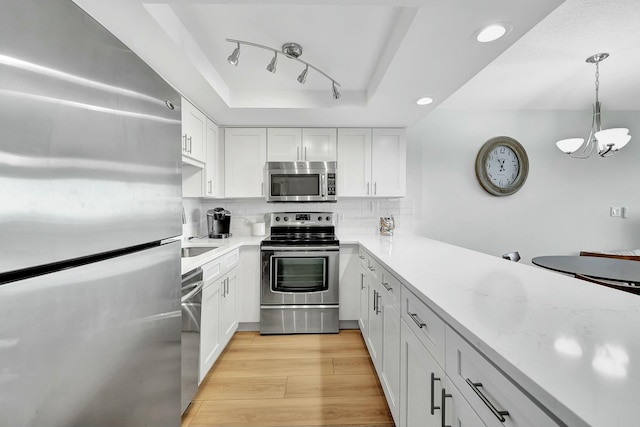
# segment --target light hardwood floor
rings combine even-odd
[[[283,335],[262,336],[256,332],[237,332],[201,385],[190,408],[182,419],[182,427],[283,426],[357,426],[394,427],[393,421],[362,337],[358,330],[342,330],[339,334]]]

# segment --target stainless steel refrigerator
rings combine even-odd
[[[181,234],[181,207],[180,98],[176,91],[124,45],[69,0],[19,0],[2,2],[0,9],[0,227],[0,426],[119,426],[180,426],[180,244],[170,238]]]

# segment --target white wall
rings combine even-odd
[[[576,254],[581,250],[612,250],[640,248],[640,112],[611,112],[604,109],[603,124],[607,127],[629,127],[632,141],[621,151],[609,158],[594,157],[584,160],[572,159],[555,148],[555,140],[574,136],[587,137],[591,123],[591,111],[486,111],[436,110],[407,131],[408,193],[414,201],[414,229],[419,234],[497,256],[503,253],[518,250],[526,263],[534,256],[558,254]],[[478,183],[475,174],[475,160],[478,150],[489,139],[500,134],[516,138],[527,150],[530,166],[528,179],[520,191],[511,196],[495,197],[486,193]],[[609,206],[627,206],[630,218],[622,219],[609,217]]]

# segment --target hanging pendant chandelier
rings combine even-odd
[[[556,146],[562,151],[572,157],[584,159],[589,157],[595,152],[602,157],[606,157],[610,156],[624,147],[630,141],[631,137],[627,128],[617,128],[603,129],[601,121],[601,105],[599,101],[599,63],[608,57],[609,53],[598,53],[586,59],[586,63],[591,63],[596,65],[595,81],[595,103],[593,107],[593,113],[591,129],[589,136],[586,140],[582,138],[572,138],[560,140],[556,142]]]
[[[246,45],[272,51],[274,56],[269,64],[266,68],[270,73],[275,73],[277,64],[278,54],[284,55],[287,58],[302,63],[305,67],[297,79],[299,83],[304,84],[306,81],[308,70],[311,68],[331,81],[332,96],[336,100],[340,99],[341,95],[337,88],[341,85],[331,77],[313,65],[299,58],[302,53],[302,48],[299,44],[290,42],[283,45],[281,50],[279,50],[266,46],[251,42],[232,39],[226,39],[227,42],[235,43],[236,47],[227,59],[230,64],[237,66],[240,53],[240,45]]]

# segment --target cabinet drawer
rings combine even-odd
[[[386,293],[385,300],[395,308],[397,312],[400,312],[401,292],[402,285],[399,280],[384,268],[381,268],[379,275],[382,286],[381,285],[380,291]]]
[[[206,286],[238,264],[239,258],[239,249],[234,249],[234,250],[224,255],[222,255],[207,263],[202,266],[203,274],[203,278]]]
[[[543,427],[559,426],[556,422],[552,419],[486,359],[451,328],[447,327],[446,334],[446,357],[447,375],[487,426],[530,427]]]
[[[404,286],[401,293],[401,315],[405,322],[435,359],[441,367],[445,367],[445,322],[439,317],[410,291]]]
[[[229,270],[237,265],[239,260],[239,249],[236,249],[223,256],[223,268],[225,272]]]
[[[203,274],[203,279],[205,283],[205,286],[207,286],[217,279],[223,272],[223,257],[220,257],[208,262],[202,266]]]

